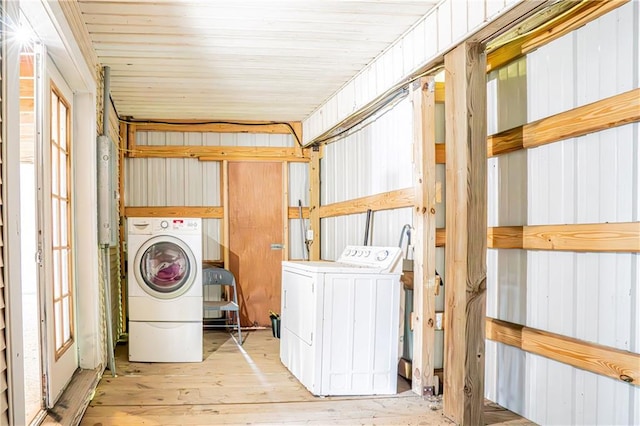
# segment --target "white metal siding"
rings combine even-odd
[[[125,205],[130,207],[143,206],[221,206],[221,166],[219,161],[200,161],[194,158],[125,158]],[[136,144],[142,146],[253,146],[290,147],[295,145],[292,135],[280,134],[217,133],[198,132],[136,132]],[[203,256],[205,260],[218,260],[222,258],[221,241],[221,219],[203,219]],[[290,197],[300,197],[308,193],[308,172],[306,163],[290,165]],[[294,235],[291,240],[295,242],[299,241],[299,235]],[[307,198],[303,198],[303,204],[307,205]],[[300,243],[296,250],[301,254]]]
[[[640,349],[640,257],[637,253],[588,253],[522,250],[488,250],[487,315],[531,327],[638,353]],[[596,223],[638,221],[640,208],[639,146],[640,124],[636,123],[488,159],[488,226]],[[488,80],[488,131],[492,133],[537,120],[639,87],[639,2],[634,1],[533,52],[526,57],[490,74]],[[539,424],[640,424],[640,390],[635,386],[591,373],[488,340],[485,389],[487,397]]]
[[[305,163],[290,163],[289,166],[288,206],[298,206],[298,202],[301,201],[303,207],[309,207],[309,164]],[[299,259],[308,258],[308,253],[304,252],[304,237],[302,229],[306,230],[309,229],[309,219],[303,219],[301,226],[300,219],[289,219],[289,259]]]
[[[321,166],[321,204],[325,205],[413,186],[413,115],[411,101],[407,98],[360,130],[344,139],[326,146]],[[321,259],[336,260],[346,245],[364,243],[366,213],[321,219]],[[405,224],[412,224],[413,218],[412,208],[373,212],[370,235],[372,245],[396,246],[400,239],[400,232]],[[436,179],[441,186],[440,199],[436,206],[436,227],[445,228],[445,165],[436,165]],[[444,104],[436,104],[436,140],[444,143]],[[435,368],[443,368],[443,332],[437,331],[435,339]],[[445,280],[444,248],[436,248],[436,270]],[[440,287],[440,295],[436,297],[436,310],[444,311],[444,287]],[[414,258],[410,248],[404,256]],[[402,245],[406,251],[407,238]]]
[[[406,98],[391,110],[381,115],[372,123],[340,141],[326,146],[321,166],[321,204],[324,205],[409,187],[413,186],[412,177],[412,111],[410,99]]]
[[[443,0],[413,27],[361,71],[340,90],[330,98],[303,121],[304,142],[308,142],[329,129],[352,113],[380,95],[393,84],[397,83],[441,55],[459,42],[520,1],[516,0]]]
[[[412,104],[407,97],[388,111],[380,115],[370,124],[349,136],[339,141],[326,146],[321,165],[321,204],[325,205],[414,186],[412,176],[412,151],[413,147],[412,120]],[[326,259],[336,259],[344,247],[349,244],[363,244],[366,219],[365,213],[321,220],[322,243],[321,256]],[[397,245],[403,225],[412,222],[411,208],[374,212],[370,233],[373,245]]]
[[[487,87],[488,94],[487,99],[487,133],[491,135],[523,124],[527,122],[527,82],[526,67],[527,61],[525,56],[489,73]],[[506,99],[508,98],[509,102],[498,102],[498,99]]]

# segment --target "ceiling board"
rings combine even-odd
[[[321,1],[213,0],[78,0],[81,15],[101,65],[110,65],[112,97],[120,115],[143,119],[213,119],[299,121],[307,116],[424,16],[438,1],[394,0]]]

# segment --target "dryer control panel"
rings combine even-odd
[[[342,253],[337,261],[343,263],[365,267],[378,268],[383,272],[401,272],[402,265],[400,261],[402,254],[401,248],[397,247],[363,246],[347,246]]]

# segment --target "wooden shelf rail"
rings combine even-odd
[[[488,248],[542,250],[553,250],[587,252],[640,252],[640,222],[626,222],[620,223],[585,224],[559,225],[511,226],[488,228],[487,237],[487,244]]]
[[[486,337],[491,340],[519,348],[530,353],[538,355],[598,374],[640,386],[640,354],[635,353],[592,343],[528,327],[491,318],[486,318]]]
[[[414,206],[414,188],[406,188],[400,190],[392,191],[342,202],[325,205],[319,207],[319,217],[323,218],[362,213],[366,213],[368,209],[375,211],[387,210]]]
[[[152,207],[147,206],[143,207],[125,207],[125,217],[189,217],[213,219],[223,219],[223,207],[200,207],[178,206],[174,206]]]
[[[299,148],[279,147],[249,147],[227,146],[135,146],[127,151],[127,156],[133,158],[197,158],[202,161],[221,161],[225,160],[250,161],[275,161],[308,162],[309,158],[307,153]]]
[[[299,209],[297,206],[290,206],[286,209],[288,209],[288,219],[298,219],[300,218],[300,214]],[[303,219],[309,219],[310,215],[310,211],[309,207],[303,207],[302,209],[302,213]]]
[[[629,123],[640,121],[640,89],[634,89],[627,92],[594,102],[589,104],[492,135],[487,138],[487,156],[491,157],[522,149],[535,147],[569,138],[577,137]]]
[[[570,32],[621,6],[630,0],[609,0],[607,1],[583,1],[576,7],[568,11],[564,14],[554,19],[550,19],[546,24],[540,26],[530,33],[516,39],[492,50],[487,55],[487,72],[498,68]]]
[[[155,207],[146,206],[142,207],[125,207],[125,217],[195,217],[213,219],[223,219],[223,207],[217,206],[196,207],[182,206],[171,206]],[[297,206],[289,206],[287,211],[288,215],[288,219],[299,219],[299,210]],[[302,211],[304,220],[309,218],[309,207],[303,207]]]

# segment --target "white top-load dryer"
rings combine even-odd
[[[129,360],[145,362],[202,362],[202,312],[203,300],[202,277],[202,227],[200,218],[128,218],[128,272]]]
[[[283,261],[282,266],[282,292],[280,358],[282,362],[313,395],[358,395],[395,394],[397,390],[400,303],[401,249],[397,247],[347,246],[337,261]]]

